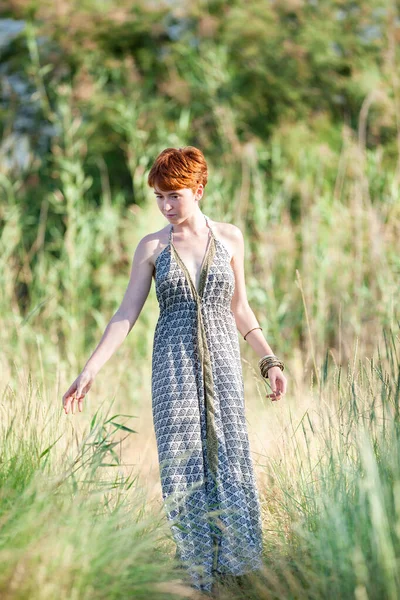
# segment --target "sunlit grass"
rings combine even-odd
[[[177,577],[168,543],[169,531],[160,505],[146,506],[146,496],[138,483],[135,465],[129,465],[123,454],[125,438],[137,434],[128,415],[114,414],[111,404],[107,410],[101,406],[91,415],[82,413],[80,424],[75,415],[69,420],[61,411],[61,404],[44,402],[40,378],[30,376],[20,384],[25,386],[25,394],[17,398],[10,388],[3,396],[1,420],[0,493],[0,517],[1,525],[0,548],[0,594],[2,598],[123,598],[132,596],[140,598],[167,598],[169,586],[174,590],[173,597],[183,596],[185,583]]]
[[[400,525],[400,453],[398,407],[400,390],[398,333],[385,330],[374,358],[356,359],[344,369],[328,360],[319,368],[320,382],[313,378],[308,386],[292,378],[292,392],[277,403],[267,403],[263,382],[255,378],[251,364],[244,361],[248,422],[263,512],[265,565],[261,576],[219,586],[217,597],[277,598],[397,598]],[[67,416],[61,411],[60,390],[43,384],[40,373],[33,374],[20,365],[17,375],[18,387],[5,387],[1,408],[1,548],[0,590],[5,598],[33,597],[48,598],[55,594],[65,598],[124,597],[134,592],[135,597],[191,597],[184,574],[173,571],[173,545],[162,509],[150,405],[141,406],[138,416],[125,400],[112,398],[101,386],[101,373],[96,393],[90,392],[83,412]]]
[[[263,502],[266,572],[268,591],[260,591],[260,598],[351,598],[397,598],[399,593],[398,564],[400,549],[399,507],[400,463],[399,413],[400,377],[399,337],[398,332],[385,331],[374,359],[357,360],[346,368],[338,368],[329,360],[320,371],[322,376],[320,386],[315,383],[308,389],[300,384],[292,396],[278,407],[265,405],[265,400],[261,401],[258,414],[253,414],[252,432]]]
[[[288,380],[288,394],[278,403],[267,403],[252,349],[241,339],[248,423],[263,511],[265,564],[262,577],[219,587],[220,598],[305,599],[347,598],[365,600],[400,598],[399,572],[400,500],[398,271],[399,267],[399,202],[396,175],[380,161],[380,149],[362,152],[354,136],[344,127],[343,139],[336,130],[332,147],[341,147],[340,155],[321,142],[312,126],[301,123],[280,126],[266,143],[251,142],[225,155],[221,165],[211,166],[202,208],[212,220],[233,222],[242,228],[246,242],[246,285],[249,301],[274,352],[284,361]],[[92,125],[71,108],[71,89],[60,88],[52,119],[60,131],[51,148],[54,185],[43,197],[38,221],[28,214],[30,196],[21,181],[1,172],[0,235],[0,597],[7,599],[177,598],[194,597],[183,574],[173,570],[174,547],[163,511],[151,407],[150,383],[152,339],[158,312],[154,283],[144,309],[127,340],[99,373],[80,414],[63,415],[61,397],[86,362],[123,295],[135,246],[142,236],[166,225],[146,184],[146,167],[162,147],[184,145],[191,128],[190,111],[183,111],[174,133],[160,120],[154,140],[136,125],[141,113],[138,97],[106,99],[100,87],[97,95],[113,113],[115,133],[121,135],[138,204],[110,191],[103,164],[101,197],[93,199],[85,160]],[[218,111],[222,130],[235,132],[234,115],[228,110]]]

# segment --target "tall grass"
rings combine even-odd
[[[274,447],[266,456],[261,454],[260,465],[264,470],[263,496],[265,541],[265,570],[266,586],[259,584],[257,598],[304,598],[311,599],[334,598],[385,598],[396,599],[400,596],[399,567],[400,554],[399,501],[400,479],[400,433],[399,410],[400,384],[399,326],[392,330],[384,330],[384,339],[379,341],[376,358],[356,359],[345,368],[335,366],[329,357],[319,369],[320,380],[307,391],[302,389],[279,416],[279,430],[276,423],[270,423],[267,429],[270,436],[274,432]]]
[[[43,390],[37,378],[30,376],[25,382],[21,377],[18,399],[10,388],[3,396],[1,408],[0,491],[0,594],[1,598],[127,598],[163,598],[178,597],[191,592],[178,577],[167,543],[169,534],[164,513],[153,506],[150,511],[134,470],[120,458],[124,439],[136,433],[127,422],[126,415],[110,414],[111,404],[103,416],[100,406],[80,434],[72,423],[65,423],[60,411],[43,401]]]
[[[197,67],[210,86],[210,108],[221,127],[219,134],[226,150],[219,163],[212,164],[202,208],[214,219],[233,222],[244,229],[246,244],[246,270],[248,297],[272,343],[279,341],[281,354],[289,355],[299,347],[307,365],[311,350],[300,295],[295,283],[297,269],[303,278],[316,353],[323,357],[328,346],[338,362],[349,360],[352,343],[357,335],[361,352],[370,355],[382,325],[390,325],[395,317],[396,279],[400,267],[398,179],[395,162],[382,146],[366,150],[363,134],[365,123],[360,121],[359,132],[333,125],[323,112],[312,121],[282,122],[268,140],[251,139],[241,144],[236,133],[235,113],[213,99],[212,91],[224,78],[226,57],[222,49],[215,57],[211,46]],[[155,99],[144,99],[134,85],[127,95],[109,91],[100,72],[93,82],[93,103],[78,103],[73,86],[50,79],[51,64],[42,64],[33,24],[25,28],[31,71],[40,107],[55,131],[47,157],[31,156],[30,171],[52,185],[44,186],[38,215],[32,211],[31,204],[36,201],[35,184],[29,185],[29,172],[17,176],[4,164],[0,171],[1,204],[0,257],[0,310],[11,322],[4,335],[4,347],[11,350],[21,326],[29,347],[20,349],[26,359],[34,359],[35,335],[45,322],[46,333],[75,371],[93,345],[124,292],[134,248],[142,235],[166,224],[157,213],[152,194],[146,184],[146,176],[153,159],[164,146],[189,144],[193,128],[190,109],[183,109],[172,131],[167,121],[147,122],[146,111],[154,118],[161,109]],[[91,141],[101,128],[97,115],[103,110],[127,165],[133,189],[132,202],[120,192],[112,194],[107,163]],[[148,357],[149,343],[148,326],[139,331],[146,341],[143,352]],[[149,306],[156,311],[153,295]],[[151,311],[143,311],[143,320]]]
[[[383,329],[383,341],[379,340],[376,356],[359,358],[354,348],[354,360],[344,368],[336,365],[328,354],[323,364],[316,363],[318,374],[308,389],[301,385],[281,406],[259,405],[250,432],[267,442],[275,438],[268,452],[259,451],[258,468],[264,528],[264,566],[261,575],[248,578],[240,585],[227,583],[219,588],[218,598],[308,599],[343,598],[399,598],[400,592],[398,563],[400,554],[400,451],[399,418],[400,377],[399,329]],[[99,408],[66,419],[56,407],[60,391],[43,386],[40,375],[19,368],[17,390],[9,386],[4,392],[1,405],[0,504],[0,590],[2,598],[50,598],[56,594],[64,598],[141,597],[162,598],[195,597],[183,572],[175,570],[169,529],[159,502],[150,501],[140,483],[140,473],[135,460],[139,446],[130,443],[144,425],[143,420],[130,421],[127,414],[114,414],[113,401],[102,416],[106,394],[97,393]],[[155,455],[150,452],[146,457],[156,465]]]
[[[246,242],[246,287],[250,303],[273,350],[284,360],[289,383],[287,398],[273,405],[258,401],[251,370],[244,369],[247,387],[254,386],[246,401],[252,415],[249,434],[260,457],[257,469],[263,506],[265,561],[262,577],[250,580],[247,589],[221,588],[220,597],[279,599],[395,599],[400,596],[398,571],[400,524],[398,272],[400,267],[398,186],[396,173],[383,159],[383,149],[367,150],[347,127],[335,131],[327,122],[282,124],[268,141],[237,142],[234,113],[213,102],[227,153],[218,165],[212,165],[202,208],[212,219],[232,222],[242,227]],[[0,391],[1,395],[0,498],[0,596],[6,598],[164,598],[190,595],[184,575],[173,570],[172,549],[160,502],[150,502],[141,485],[142,470],[152,465],[158,483],[157,459],[151,422],[150,367],[152,339],[158,309],[153,286],[148,300],[127,341],[99,374],[81,415],[66,417],[61,412],[61,396],[83,366],[124,293],[134,249],[142,236],[165,225],[146,183],[146,170],[157,152],[168,145],[183,146],[191,137],[190,110],[184,110],[174,132],[161,120],[147,137],[139,97],[108,99],[99,79],[96,96],[113,115],[114,134],[121,136],[136,197],[131,201],[110,191],[106,162],[101,162],[101,195],[93,196],[88,145],[93,127],[75,105],[68,85],[56,91],[51,121],[56,129],[49,160],[54,185],[43,197],[37,221],[29,211],[32,192],[24,181],[3,170],[0,175],[3,200],[0,204]],[[45,94],[33,37],[29,38],[39,93]],[[241,340],[244,365],[254,365],[253,351]],[[116,417],[102,416],[99,408],[111,398]],[[208,61],[214,84],[222,74]],[[134,412],[135,425],[122,419]]]

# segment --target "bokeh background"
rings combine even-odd
[[[284,361],[289,390],[282,401],[270,403],[251,347],[240,339],[249,432],[262,505],[265,540],[264,578],[247,581],[247,589],[220,589],[221,598],[400,599],[399,283],[400,263],[400,8],[397,0],[204,0],[180,1],[10,0],[0,8],[0,394],[0,594],[2,598],[68,599],[193,597],[184,574],[173,568],[174,547],[163,513],[151,409],[151,352],[158,307],[153,283],[147,302],[126,341],[100,371],[79,415],[63,414],[62,395],[82,369],[122,299],[136,245],[144,235],[166,225],[146,180],[152,162],[164,147],[194,145],[204,151],[210,170],[201,209],[214,220],[234,222],[245,234],[247,296],[272,350]]]

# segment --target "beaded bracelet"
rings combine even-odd
[[[266,379],[268,378],[268,371],[271,367],[275,366],[279,366],[283,372],[284,368],[284,363],[278,359],[275,355],[264,355],[259,361],[259,365],[262,377]]]

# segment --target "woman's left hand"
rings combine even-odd
[[[286,392],[287,382],[286,378],[283,374],[279,366],[275,366],[268,369],[268,379],[270,383],[272,389],[272,393],[266,395],[267,398],[271,398],[271,401],[275,401],[281,398]]]

